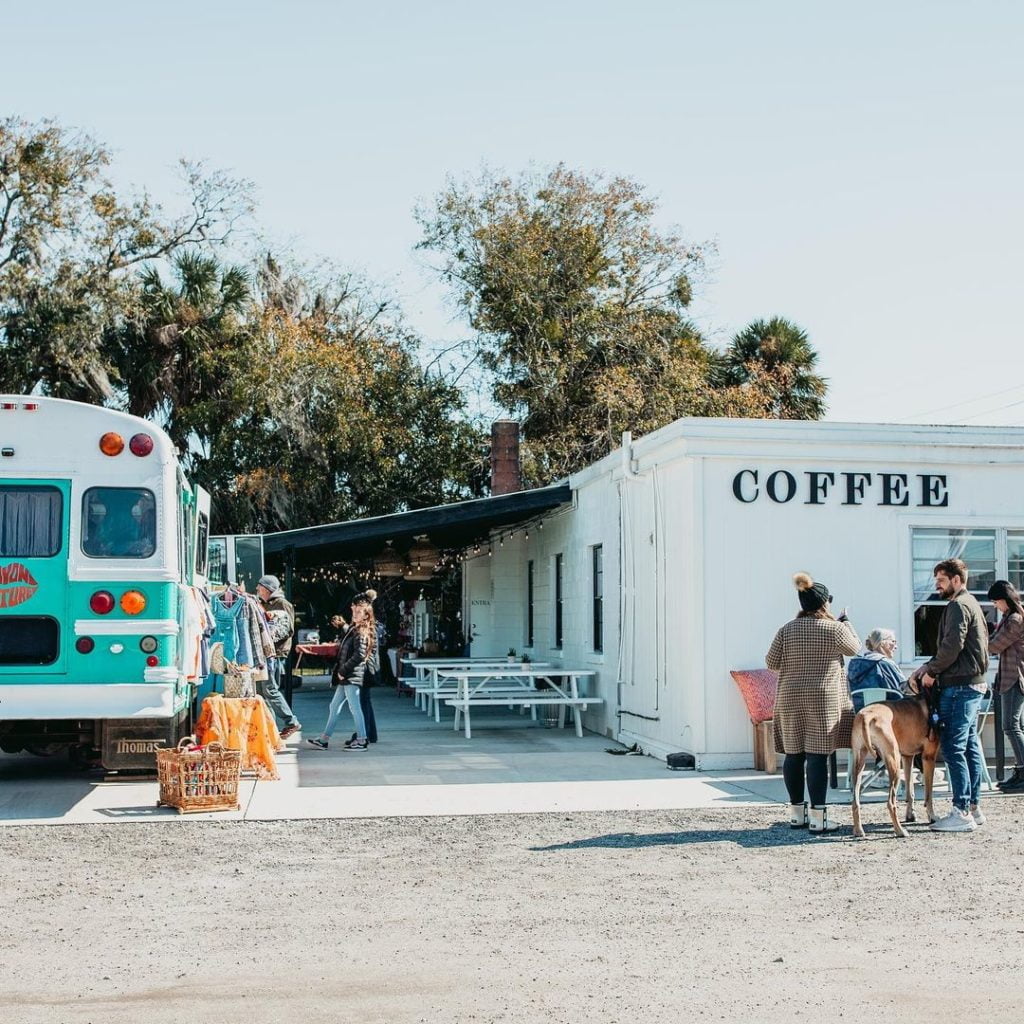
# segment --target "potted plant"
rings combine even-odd
[[[507,656],[507,660],[510,664],[515,662],[517,657],[517,653],[515,647],[508,649]]]
[[[524,652],[521,659],[523,665],[528,665],[532,662],[529,654]]]

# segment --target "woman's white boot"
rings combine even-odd
[[[811,806],[808,811],[808,824],[809,832],[813,834],[824,834],[834,832],[839,828],[839,824],[830,815],[831,807],[827,805],[820,807]]]
[[[802,828],[808,826],[808,804],[806,802],[799,804],[790,804],[790,827],[796,829]]]

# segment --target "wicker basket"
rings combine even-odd
[[[197,750],[186,750],[187,746],[195,744],[195,737],[186,737],[180,741],[177,748],[158,749],[156,754],[159,789],[158,806],[174,807],[181,813],[241,809],[238,796],[241,765],[241,751],[225,749],[220,743],[214,742]]]

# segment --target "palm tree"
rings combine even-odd
[[[755,320],[737,334],[723,354],[720,371],[724,383],[761,388],[769,397],[769,408],[771,416],[782,419],[820,419],[824,414],[828,384],[826,379],[814,372],[819,355],[811,345],[805,331],[792,322],[781,317],[774,317],[769,320]]]
[[[137,315],[117,333],[117,369],[126,394],[128,411],[138,416],[161,418],[174,442],[184,449],[194,426],[188,410],[218,400],[226,383],[226,356],[243,340],[243,316],[252,298],[247,274],[238,267],[222,267],[214,257],[192,251],[178,254],[172,261],[173,282],[167,284],[156,267],[146,268],[141,274]]]

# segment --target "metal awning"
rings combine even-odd
[[[332,563],[373,558],[390,539],[399,551],[406,550],[417,536],[426,534],[432,543],[440,548],[463,549],[484,539],[496,531],[529,522],[572,501],[572,489],[566,482],[551,486],[388,515],[265,534],[264,553],[267,558],[291,563],[294,568],[309,568]]]

